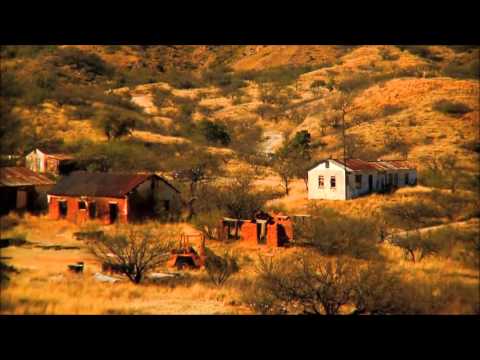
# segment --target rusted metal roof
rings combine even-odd
[[[0,170],[0,186],[10,187],[29,186],[33,186],[52,185],[56,183],[50,179],[46,176],[41,174],[36,173],[26,168],[22,167],[2,167]]]
[[[368,171],[377,171],[400,170],[411,170],[416,169],[414,165],[408,161],[404,160],[389,160],[367,161],[359,159],[346,159],[346,165],[349,170],[355,171],[359,171],[363,170]],[[336,159],[334,160],[344,166],[343,160]]]
[[[342,165],[346,165],[347,168],[353,171],[364,170],[366,170],[373,171],[378,169],[373,165],[370,162],[358,159],[346,159],[344,164],[343,160],[336,159],[334,160]]]
[[[123,197],[138,186],[150,178],[154,177],[166,183],[176,191],[176,189],[162,178],[154,174],[136,174],[114,173],[106,173],[79,171],[74,171],[68,176],[59,181],[48,193],[49,195],[70,196],[114,197]]]

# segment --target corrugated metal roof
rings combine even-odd
[[[163,181],[178,192],[179,191],[163,179],[153,174],[135,174],[113,173],[104,173],[80,171],[76,171],[59,181],[48,193],[51,195],[76,196],[109,197],[123,197],[139,185],[151,177],[154,176]]]
[[[370,162],[358,159],[346,159],[344,164],[344,160],[335,159],[335,161],[343,165],[344,165],[351,170],[355,171],[362,170],[368,170],[372,171],[373,170],[377,170],[377,168],[373,165]]]
[[[408,170],[415,169],[414,165],[408,161],[404,160],[387,160],[371,161],[367,161],[359,159],[346,159],[346,164],[347,168],[353,171],[358,171],[363,170],[370,171],[374,170],[378,171],[397,170]],[[343,160],[336,159],[334,160],[344,166]]]
[[[50,179],[46,176],[41,174],[36,173],[26,168],[22,167],[2,167],[0,170],[0,186],[14,187],[25,186],[31,186],[52,185],[56,183]]]
[[[49,157],[51,157],[58,160],[70,160],[74,159],[74,157],[70,155],[58,153],[54,153],[56,154],[45,154]]]

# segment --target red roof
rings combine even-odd
[[[0,169],[0,186],[12,187],[27,186],[31,186],[52,185],[56,183],[50,179],[46,176],[41,174],[36,173],[26,168],[22,167],[4,167]]]

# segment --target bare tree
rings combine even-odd
[[[88,240],[88,246],[90,250],[103,264],[107,264],[127,276],[133,283],[137,284],[141,282],[146,274],[165,262],[168,258],[171,250],[175,244],[173,240],[175,235],[172,233],[160,233],[155,234],[149,229],[141,229],[130,227],[124,232],[120,232],[111,236],[107,235],[95,240]]]

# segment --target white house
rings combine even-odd
[[[390,189],[403,186],[416,184],[417,179],[417,175],[415,167],[407,161],[400,160],[378,161],[366,161],[358,159],[347,159],[344,164],[343,160],[333,159],[329,159],[321,162],[316,166],[308,171],[308,199],[316,199],[343,200],[350,199],[373,192],[381,192]],[[347,175],[348,182],[345,181]]]

